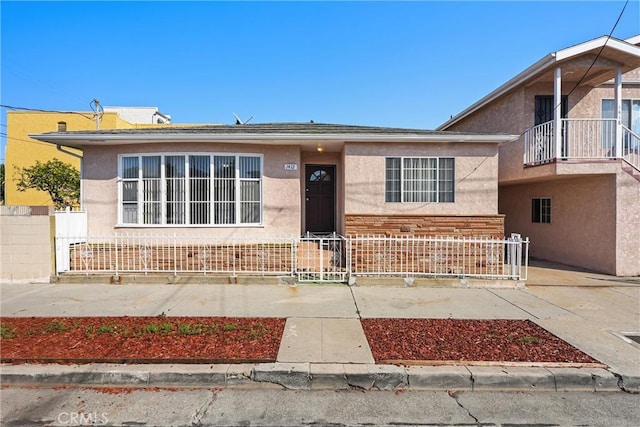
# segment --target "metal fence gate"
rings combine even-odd
[[[334,233],[327,236],[316,236],[308,233],[299,239],[296,245],[296,273],[297,277],[300,282],[346,282],[348,275],[348,271],[346,259],[346,239],[342,236],[338,235]]]

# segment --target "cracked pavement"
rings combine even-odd
[[[275,386],[262,389],[162,389],[146,390],[67,388],[2,388],[2,426],[81,425],[70,421],[80,419],[81,413],[85,424],[123,426],[286,426],[313,425],[350,426],[381,425],[438,425],[442,426],[479,425],[601,425],[634,426],[640,425],[640,395],[621,393],[571,393],[486,392],[478,393],[451,391],[364,391],[360,390],[320,391],[278,390]]]

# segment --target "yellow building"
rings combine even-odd
[[[41,142],[30,138],[29,134],[38,134],[57,131],[66,128],[67,131],[90,130],[95,130],[98,126],[95,112],[56,112],[8,111],[7,116],[7,131],[5,161],[5,205],[53,206],[53,202],[46,192],[30,189],[23,192],[17,190],[18,177],[15,169],[35,166],[36,161],[45,162],[55,158],[70,164],[79,169],[81,151],[69,149],[58,150],[55,145]],[[155,107],[105,107],[105,111],[100,113],[99,122],[100,129],[124,129],[148,127],[167,126],[170,121],[170,116],[159,113]]]

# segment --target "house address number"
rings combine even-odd
[[[293,163],[288,163],[284,165],[284,170],[290,171],[294,171],[297,170],[297,164]]]

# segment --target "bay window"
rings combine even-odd
[[[259,155],[199,154],[142,155],[121,155],[119,161],[120,172],[119,189],[119,222],[124,225],[254,225],[262,223],[262,157]]]

